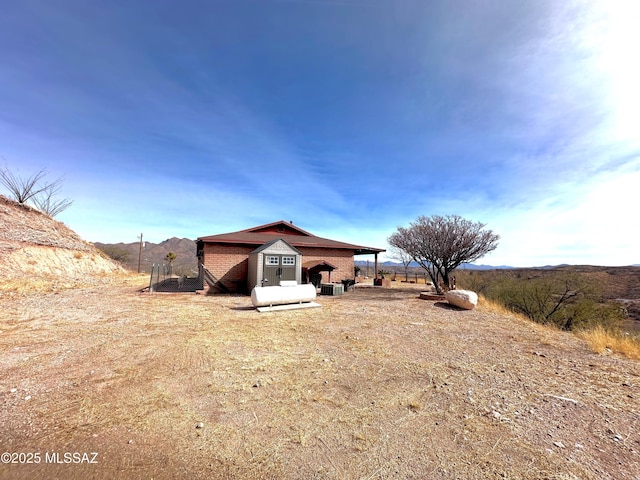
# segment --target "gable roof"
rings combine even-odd
[[[314,235],[293,224],[292,221],[287,222],[283,220],[250,228],[242,231],[242,232],[261,233],[274,233],[290,235],[308,236],[312,236]]]
[[[354,255],[371,254],[384,252],[384,249],[369,247],[318,237],[292,224],[281,219],[280,221],[270,223],[235,232],[199,237],[198,241],[209,243],[231,244],[253,246],[260,246],[280,238],[284,240],[293,247],[298,248],[310,247],[354,250]]]
[[[251,252],[252,254],[255,253],[259,253],[268,249],[272,246],[278,242],[282,242],[287,245],[286,246],[290,248],[291,251],[297,254],[301,255],[301,252],[296,248],[290,245],[285,239],[281,238],[277,238],[275,239],[262,245]]]

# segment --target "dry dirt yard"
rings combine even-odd
[[[593,353],[576,336],[543,328],[480,305],[475,311],[461,311],[440,303],[418,299],[419,286],[399,284],[390,289],[362,288],[339,297],[318,297],[321,308],[259,314],[251,308],[250,297],[146,294],[138,292],[145,280],[124,278],[24,294],[0,288],[0,453],[8,452],[0,466],[0,478],[115,479],[119,478],[340,479],[436,478],[441,479],[640,479],[640,362]]]

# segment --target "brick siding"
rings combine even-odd
[[[245,291],[248,272],[248,258],[250,253],[255,247],[238,246],[206,243],[204,246],[204,266],[226,287],[232,291]]]
[[[304,263],[310,261],[325,261],[337,268],[331,272],[322,272],[322,283],[335,282],[339,282],[344,279],[354,279],[354,262],[353,251],[349,250],[338,249],[306,248],[299,248],[303,256],[301,261]]]
[[[248,255],[257,247],[251,246],[242,246],[208,243],[204,243],[204,266],[229,289],[236,292],[246,291],[246,287],[248,272]],[[331,272],[322,272],[322,283],[333,282],[338,282],[344,279],[354,279],[354,264],[353,251],[340,249],[326,249],[314,247],[310,248],[301,247],[302,262],[313,261],[326,261],[337,268]]]

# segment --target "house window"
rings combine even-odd
[[[265,263],[265,265],[279,265],[279,257],[277,256],[266,256]]]
[[[295,266],[296,262],[295,260],[295,256],[283,256],[282,259],[282,265],[284,265]]]

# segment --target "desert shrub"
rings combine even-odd
[[[116,261],[125,264],[130,260],[130,252],[125,248],[120,246],[114,245],[104,245],[99,247],[107,256]]]
[[[456,270],[455,272],[457,286],[458,288],[471,290],[480,295],[485,295],[491,284],[496,282],[500,272],[496,271],[485,271],[479,272],[471,270]]]
[[[616,330],[620,328],[620,324],[625,315],[623,309],[617,304],[610,302],[602,303],[590,298],[584,298],[574,303],[568,304],[563,308],[556,324],[566,330],[589,330],[598,327]]]
[[[60,194],[63,179],[59,178],[50,182],[44,180],[47,174],[46,170],[42,169],[28,177],[24,177],[14,174],[11,170],[6,167],[0,167],[0,185],[4,186],[8,193],[11,199],[23,205],[30,201],[37,209],[46,214],[53,217],[65,210],[74,202],[67,198],[62,199],[56,198]]]
[[[491,272],[456,272],[458,283],[461,287],[471,289],[504,306],[512,311],[523,315],[535,322],[556,327],[565,330],[580,330],[592,328],[597,325],[616,328],[624,315],[623,310],[617,305],[605,302],[602,298],[601,289],[597,281],[575,273],[560,272],[541,274],[537,276],[524,276],[521,272],[501,271]]]

